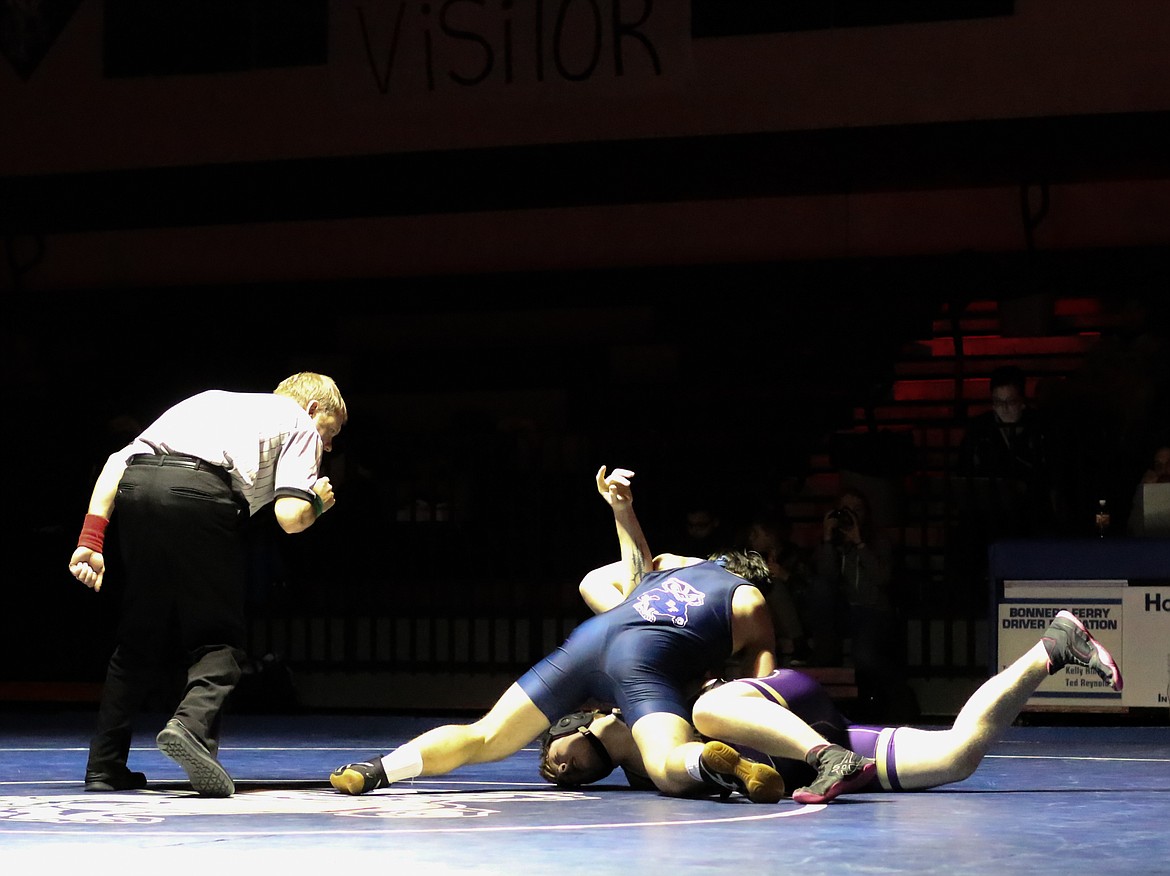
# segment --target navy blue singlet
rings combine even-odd
[[[690,720],[689,695],[708,674],[717,674],[732,653],[732,600],[735,588],[752,585],[711,561],[692,566],[649,573],[621,604],[580,624],[560,647],[520,677],[518,684],[550,722],[592,700],[618,705],[631,728],[644,715],[663,711]]]

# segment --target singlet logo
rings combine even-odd
[[[661,586],[645,592],[634,602],[634,607],[641,617],[648,621],[653,622],[660,618],[667,619],[676,626],[683,627],[688,623],[688,607],[702,605],[705,600],[705,594],[679,578],[672,577],[664,581]]]

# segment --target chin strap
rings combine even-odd
[[[612,771],[615,765],[608,751],[602,742],[596,735],[591,732],[587,726],[582,726],[578,728],[579,734],[586,738],[595,752],[602,758],[607,770]]]

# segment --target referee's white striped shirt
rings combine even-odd
[[[311,417],[293,399],[268,393],[239,393],[210,389],[180,402],[165,412],[123,450],[126,459],[135,454],[179,454],[197,457],[227,469],[246,499],[252,515],[279,496],[290,495],[312,500],[312,484],[317,480],[324,445]]]

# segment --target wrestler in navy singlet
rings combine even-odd
[[[621,604],[582,623],[559,648],[519,678],[518,685],[551,722],[591,699],[618,705],[631,728],[646,713],[668,712],[690,721],[690,696],[704,677],[719,671],[732,653],[732,597],[737,587],[753,585],[711,561],[695,565],[649,573]]]

